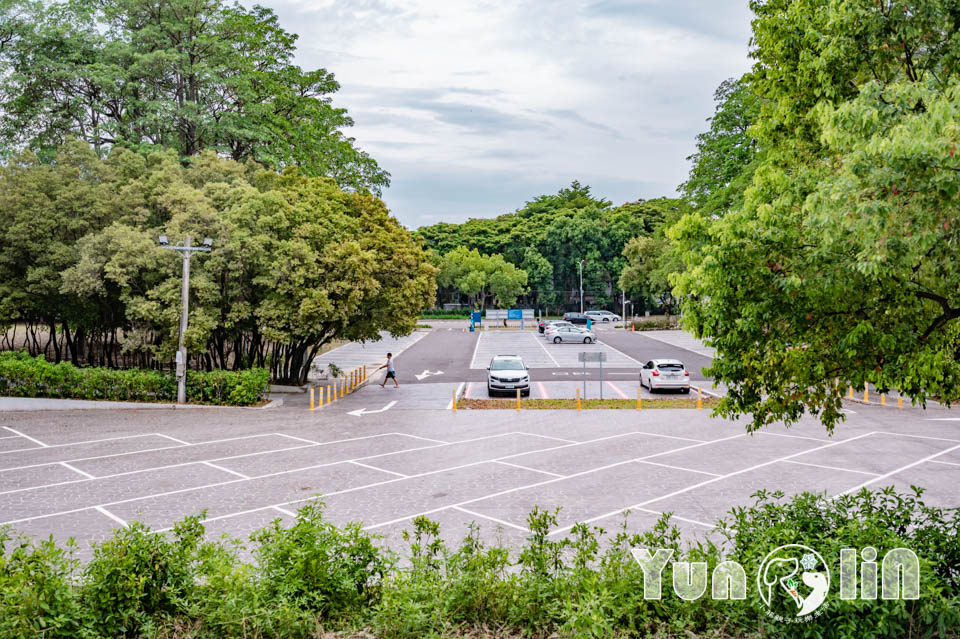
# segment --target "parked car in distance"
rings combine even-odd
[[[685,393],[690,393],[690,375],[683,363],[678,360],[668,359],[655,359],[647,362],[640,371],[640,385],[649,388],[651,392],[663,389],[678,389]]]
[[[569,342],[581,342],[585,344],[589,344],[596,341],[596,336],[593,332],[573,326],[560,327],[555,330],[551,329],[546,334],[546,338],[554,343]]]
[[[513,355],[497,355],[492,358],[488,367],[488,379],[487,384],[488,396],[492,397],[500,392],[515,396],[518,388],[523,396],[530,396],[530,384],[529,371],[519,356]]]
[[[585,315],[591,318],[591,320],[595,322],[600,321],[606,322],[617,321],[621,321],[621,317],[611,312],[604,310],[592,310],[586,312]]]
[[[575,326],[571,323],[563,320],[551,320],[545,323],[540,332],[544,333],[552,329],[559,328],[565,326]]]
[[[563,320],[575,324],[586,324],[588,319],[588,315],[580,313],[570,312],[563,315]]]

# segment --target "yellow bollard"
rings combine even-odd
[[[642,389],[638,387],[637,390],[637,410],[642,410],[642,397],[641,395]]]
[[[520,389],[516,389],[516,408],[517,410],[521,410],[521,393]]]
[[[315,410],[315,391],[314,387],[310,387],[309,391],[310,397],[310,409],[311,411]]]
[[[452,392],[453,397],[452,398],[452,409],[454,412],[457,411],[457,392],[455,388]]]
[[[863,400],[865,403],[869,403],[869,390],[865,385],[864,392],[864,396]]]
[[[367,379],[367,367],[365,364],[363,367],[363,381],[365,382]]]
[[[336,401],[336,394],[335,389],[333,385],[328,385],[327,387],[328,401],[328,405]]]
[[[898,396],[898,408],[902,408],[903,406],[903,400],[902,396]]]
[[[324,391],[322,387],[320,389],[319,387],[318,408],[322,408],[324,404]]]
[[[339,398],[341,399],[344,397],[345,379],[341,379],[339,382]]]
[[[703,397],[702,392],[700,388],[697,388],[698,395],[697,400],[697,410],[702,410],[703,406],[702,404],[703,400]]]
[[[581,410],[581,405],[580,390],[578,387],[576,390],[576,408],[578,411]]]
[[[884,394],[881,395],[880,404],[884,406],[886,405],[886,395]]]
[[[853,399],[854,397],[854,392],[852,386],[850,386],[848,390],[849,390],[848,395],[849,399]]]

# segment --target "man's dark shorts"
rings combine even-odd
[[[386,374],[386,378],[384,379],[391,379],[391,378],[395,379],[396,377],[395,371],[388,371]]]

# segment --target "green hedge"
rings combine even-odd
[[[78,368],[69,363],[52,364],[40,356],[34,358],[22,351],[0,352],[0,395],[19,397],[37,397],[150,402],[175,401],[178,392],[174,373],[142,369]],[[222,405],[251,405],[263,400],[269,385],[269,372],[263,369],[251,369],[243,371],[187,372],[187,402]]]
[[[557,524],[556,511],[534,510],[528,517],[529,535],[519,552],[483,542],[475,525],[456,549],[439,541],[439,525],[422,516],[412,522],[408,560],[402,564],[356,523],[340,528],[324,520],[320,502],[307,504],[288,528],[276,522],[251,536],[254,562],[242,562],[243,547],[231,540],[208,541],[200,518],[187,518],[168,535],[154,534],[137,522],[95,547],[92,561],[81,567],[72,547],[60,548],[51,539],[32,545],[0,528],[0,635],[6,639],[150,637],[178,638],[331,637],[647,637],[751,637],[844,638],[957,637],[960,626],[960,543],[957,539],[958,511],[926,507],[917,494],[899,494],[888,489],[831,499],[807,493],[785,500],[782,495],[760,492],[754,506],[735,509],[714,533],[723,543],[684,544],[667,514],[645,532],[610,531],[578,523],[564,539],[548,534]],[[787,623],[770,617],[758,595],[755,570],[767,552],[788,543],[802,543],[818,551],[831,567],[831,591],[820,616],[805,623]],[[884,552],[896,547],[911,548],[920,559],[920,598],[916,600],[842,600],[837,591],[839,549],[868,547]],[[669,565],[663,572],[663,598],[645,600],[642,572],[629,551],[635,547],[674,549],[674,560],[706,562],[710,572],[723,559],[737,560],[747,570],[747,595],[745,600],[713,600],[708,593],[692,602],[674,595]]]

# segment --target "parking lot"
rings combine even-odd
[[[954,412],[848,404],[846,420],[831,437],[811,418],[789,429],[779,424],[749,436],[741,423],[711,419],[707,410],[551,411],[450,411],[451,394],[471,387],[485,396],[483,358],[502,346],[543,354],[546,347],[556,361],[539,359],[534,379],[549,391],[566,382],[554,382],[552,373],[573,373],[566,351],[575,353],[581,346],[543,344],[531,333],[499,334],[436,330],[406,344],[397,359],[401,388],[369,386],[330,406],[309,412],[302,395],[287,399],[278,408],[0,412],[0,523],[34,536],[76,537],[85,557],[91,543],[136,520],[165,531],[182,517],[206,511],[209,535],[231,534],[242,538],[276,518],[289,521],[304,502],[322,497],[332,522],[359,521],[398,550],[413,517],[424,514],[440,522],[445,539],[456,543],[475,520],[487,540],[516,545],[524,539],[526,514],[534,507],[563,507],[553,535],[564,535],[577,520],[612,529],[626,520],[631,531],[650,526],[662,512],[671,512],[685,538],[709,535],[715,521],[734,506],[748,504],[755,490],[848,492],[866,486],[925,487],[925,500],[937,506],[960,507],[960,419]],[[675,345],[683,336],[610,333],[597,346],[620,358],[625,373],[629,362],[681,353],[693,373],[697,362],[709,361],[696,344]],[[609,381],[626,394],[627,382]],[[416,379],[423,370],[437,374]]]

